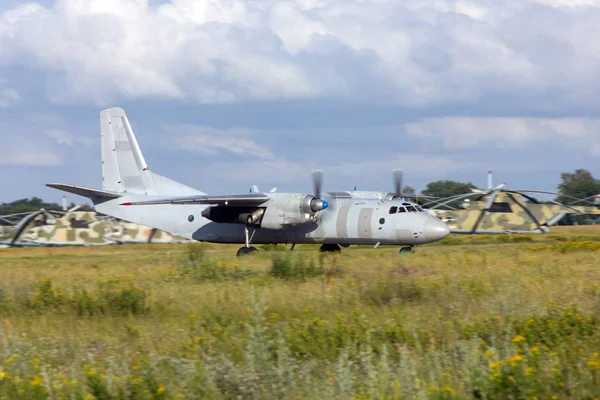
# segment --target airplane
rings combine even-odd
[[[292,251],[296,244],[321,244],[320,252],[340,252],[340,246],[359,245],[398,245],[401,253],[416,250],[416,246],[441,240],[449,234],[448,226],[413,203],[406,201],[397,192],[384,199],[355,199],[346,192],[322,193],[323,171],[314,171],[312,175],[314,190],[312,194],[302,193],[256,192],[228,195],[210,195],[152,172],[148,167],[125,112],[120,108],[111,108],[100,112],[102,168],[102,190],[64,184],[47,184],[48,187],[89,198],[98,212],[120,219],[159,229],[175,236],[203,242],[244,244],[237,252],[238,257],[258,251],[252,244],[292,244]]]
[[[177,238],[164,232],[135,224],[116,220],[110,217],[98,216],[96,212],[80,211],[70,211],[31,227],[21,234],[19,239],[21,243],[28,243],[46,246],[85,246],[119,244],[164,243],[174,244],[187,242],[187,240]]]
[[[496,186],[492,186],[492,172],[488,171],[488,186],[486,190],[472,188],[469,193],[461,194],[428,202],[422,205],[429,213],[438,217],[448,225],[453,234],[509,234],[550,233],[550,227],[556,224],[567,215],[600,215],[600,209],[597,204],[588,206],[579,206],[571,205],[588,199],[582,199],[568,205],[562,204],[554,200],[541,201],[535,198],[536,195],[558,195],[558,193],[535,190],[518,190],[506,189],[506,182]]]

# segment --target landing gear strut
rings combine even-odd
[[[402,247],[399,251],[400,254],[404,254],[409,252],[414,253],[415,253],[417,249],[416,246],[412,245],[413,246],[408,246]]]
[[[324,244],[320,247],[319,251],[321,252],[325,252],[340,253],[341,251],[341,249],[339,245],[335,244]]]
[[[249,235],[249,231],[248,226],[244,226],[245,234],[245,247],[240,248],[237,252],[237,257],[248,255],[255,253],[259,252],[257,251],[259,250],[254,247],[250,246],[250,241],[251,239]]]

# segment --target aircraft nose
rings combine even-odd
[[[446,237],[450,234],[450,230],[447,224],[436,218],[432,217],[433,218],[428,219],[424,226],[424,234],[427,240],[434,241],[440,240]]]

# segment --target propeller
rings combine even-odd
[[[403,169],[395,169],[397,170],[393,170],[394,188],[395,189],[394,194],[395,196],[400,197],[402,196],[402,193],[404,173]]]
[[[327,202],[321,199],[322,187],[324,175],[324,171],[320,170],[315,170],[312,172],[313,188],[314,198],[311,200],[310,207],[313,212],[317,212],[326,209],[329,205]]]

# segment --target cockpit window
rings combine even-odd
[[[424,211],[420,206],[416,206],[416,209],[420,212],[424,212]]]
[[[397,213],[398,207],[394,206],[390,208],[389,213],[389,214],[393,214]]]
[[[403,213],[407,211],[406,210],[404,207],[398,207],[398,211],[399,213]]]
[[[409,212],[417,212],[416,208],[412,206],[408,206],[406,207]]]
[[[490,208],[488,212],[505,213],[512,213],[512,210],[509,203],[505,202],[494,202]]]
[[[75,218],[71,218],[69,221],[70,225],[71,228],[76,229],[87,229],[89,228],[89,224],[87,221],[83,220],[76,220]]]

